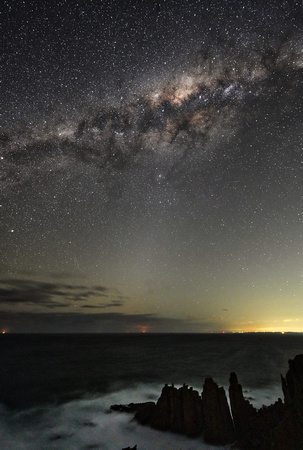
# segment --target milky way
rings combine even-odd
[[[216,50],[215,57],[207,50],[191,55],[196,65],[173,75],[168,73],[165,80],[152,90],[146,87],[144,95],[121,96],[119,103],[102,105],[81,118],[81,110],[77,111],[77,118],[69,118],[67,114],[62,121],[56,120],[56,124],[40,123],[25,130],[21,127],[16,134],[2,133],[3,153],[2,157],[4,173],[2,180],[3,188],[26,181],[33,176],[61,169],[73,172],[83,165],[94,165],[100,172],[100,177],[106,177],[106,170],[125,170],[135,164],[140,166],[155,160],[164,165],[165,174],[177,172],[180,165],[184,166],[187,155],[195,152],[198,159],[211,159],[216,148],[207,143],[217,141],[216,147],[223,145],[231,136],[235,136],[243,121],[258,120],[263,121],[268,120],[261,109],[260,117],[255,118],[251,110],[263,102],[265,107],[272,104],[284,111],[292,107],[290,99],[301,95],[300,79],[303,62],[302,51],[295,38],[286,35],[266,48],[256,48],[257,42],[246,43],[245,53],[241,54],[242,49],[224,48]],[[229,55],[225,62],[224,55],[227,51]]]
[[[88,311],[99,315],[94,331],[108,330],[108,322],[116,330],[125,329],[128,317],[130,330],[135,332],[144,320],[154,331],[207,331],[261,329],[282,329],[283,323],[297,329],[302,319],[298,311],[302,290],[303,275],[298,268],[302,259],[302,220],[303,62],[302,9],[298,2],[226,2],[210,3],[169,1],[143,5],[139,2],[76,3],[72,9],[66,1],[50,7],[6,1],[3,19],[6,38],[6,52],[3,60],[4,90],[1,136],[1,233],[3,326],[13,327],[14,316],[21,330],[22,314],[35,326],[41,321],[41,314],[46,314],[54,330],[62,328],[63,318],[76,317],[85,309],[83,321],[89,324],[93,317]],[[106,293],[106,300],[94,288],[101,283]]]

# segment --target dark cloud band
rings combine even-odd
[[[90,287],[37,281],[18,279],[8,279],[0,281],[0,305],[3,309],[8,306],[19,305],[34,305],[49,309],[69,307],[74,304],[80,302],[80,306],[85,307],[92,307],[105,309],[113,307],[116,308],[124,305],[125,298],[115,289],[108,288],[103,286]],[[96,304],[87,306],[86,302],[94,300]]]

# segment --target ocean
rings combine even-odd
[[[0,336],[0,448],[8,450],[85,449],[119,450],[125,447],[137,445],[138,450],[192,450],[221,449],[203,442],[203,437],[192,439],[170,433],[159,432],[137,424],[129,414],[110,411],[110,405],[157,400],[165,383],[178,386],[185,383],[201,392],[205,378],[211,376],[220,385],[227,389],[230,371],[236,372],[245,394],[256,407],[273,403],[279,397],[283,398],[279,374],[285,375],[288,369],[288,360],[303,352],[303,334],[258,333],[254,334],[148,334],[22,334],[4,334]]]

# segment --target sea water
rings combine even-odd
[[[170,433],[159,432],[137,424],[128,414],[109,411],[112,404],[126,404],[132,402],[157,401],[165,382],[177,386],[185,383],[201,392],[205,378],[210,376],[227,391],[230,371],[236,371],[246,397],[257,407],[270,404],[283,395],[281,389],[280,374],[285,374],[288,368],[288,360],[303,352],[303,334],[259,334],[134,334],[22,335],[7,334],[0,337],[0,448],[33,450],[48,449],[102,449],[117,450],[137,444],[138,450],[170,450],[219,449],[203,442],[203,438],[191,439]]]

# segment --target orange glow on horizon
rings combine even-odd
[[[149,331],[151,327],[148,325],[140,325],[136,328],[138,328],[140,333],[145,334]]]
[[[303,319],[299,318],[295,318],[293,319],[284,319],[274,320],[267,322],[241,323],[239,324],[233,323],[230,329],[231,333],[279,333],[283,334],[290,333],[303,333]]]

